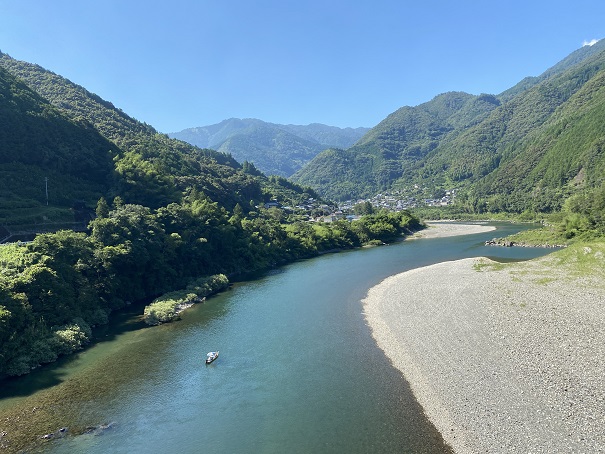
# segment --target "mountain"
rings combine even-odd
[[[537,92],[548,93],[549,99],[556,95],[555,87],[559,88],[558,94],[564,98],[544,121],[512,145],[502,148],[499,166],[475,184],[474,193],[487,200],[494,208],[511,211],[521,211],[528,208],[537,211],[557,211],[568,196],[588,188],[597,188],[602,184],[605,173],[605,51],[599,57],[580,64],[538,87]]]
[[[366,133],[371,129],[363,127],[352,128],[350,127],[345,128],[341,128],[317,123],[313,123],[308,125],[275,125],[278,127],[288,131],[302,138],[319,143],[325,148],[333,147],[345,149],[350,147]]]
[[[296,182],[314,187],[322,194],[336,199],[353,198],[391,189],[401,189],[416,185],[436,192],[454,188],[464,189],[468,200],[481,200],[485,209],[516,211],[532,210],[543,211],[558,210],[568,196],[585,187],[601,184],[603,165],[601,145],[605,136],[605,123],[601,121],[602,84],[605,67],[605,41],[576,51],[538,77],[527,79],[499,95],[470,95],[463,93],[445,93],[420,106],[402,108],[388,116],[347,151],[325,150],[292,177]]]
[[[103,136],[86,120],[70,118],[0,66],[0,224],[16,223],[25,218],[40,216],[41,210],[49,221],[60,214],[53,210],[45,209],[49,200],[53,207],[61,206],[68,211],[76,200],[97,200],[109,191],[113,169],[113,159],[119,152],[118,148]]]
[[[428,154],[442,142],[449,140],[465,129],[479,122],[500,104],[494,96],[488,95],[476,96],[460,92],[453,92],[440,95],[428,102],[415,107],[403,107],[390,115],[360,139],[354,146],[347,150],[326,150],[293,176],[294,180],[313,187],[329,198],[344,199],[370,195],[391,187],[396,180],[402,177],[414,177],[421,167]]]
[[[237,204],[249,208],[253,200],[257,204],[289,191],[288,197],[302,197],[303,189],[291,184],[288,190],[276,180],[269,180],[252,166],[243,167],[231,155],[194,146],[159,133],[153,127],[132,118],[109,102],[64,78],[37,65],[16,60],[0,51],[0,116],[0,171],[2,175],[0,205],[0,224],[44,222],[52,217],[62,221],[69,220],[74,200],[93,208],[101,196],[111,199],[118,195],[126,202],[156,208],[180,201],[191,191],[197,191],[229,210]],[[45,178],[48,178],[49,207],[46,206]]]
[[[240,165],[230,157],[213,151],[200,149],[160,134],[152,127],[134,119],[96,95],[62,77],[33,64],[16,60],[0,52],[0,67],[27,86],[30,91],[35,91],[38,99],[51,106],[71,122],[94,131],[105,141],[105,153],[110,161],[110,168],[99,166],[99,172],[104,172],[109,184],[104,195],[112,198],[119,194],[127,203],[138,203],[148,206],[157,207],[180,199],[187,186],[195,186],[213,199],[230,206],[258,197],[261,192],[258,183],[253,183],[251,177],[235,178],[235,174],[243,175]],[[50,161],[54,163],[61,148],[48,144],[46,148]],[[99,197],[97,193],[83,199],[90,204],[95,204]],[[38,147],[32,150],[40,162],[42,149]],[[71,158],[76,162],[85,156],[75,155]],[[19,134],[18,140],[27,140],[25,134]],[[86,174],[79,174],[82,180],[88,179]],[[234,198],[237,193],[244,196]]]
[[[500,100],[509,100],[517,94],[543,81],[552,76],[555,76],[593,56],[601,52],[605,47],[603,40],[601,40],[592,45],[586,45],[572,52],[572,53],[537,77],[527,77],[517,84],[499,95]]]
[[[186,129],[179,132],[169,133],[169,136],[203,148],[211,148],[231,155],[240,162],[249,161],[266,174],[272,174],[287,177],[291,175],[324,149],[332,147],[347,148],[354,144],[369,128],[339,128],[320,124],[300,125],[284,125],[269,123],[256,119],[241,119],[233,118],[214,125]]]

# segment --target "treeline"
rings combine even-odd
[[[125,204],[117,197],[110,206],[103,198],[98,202],[96,219],[90,223],[90,234],[67,231],[40,235],[30,244],[3,246],[0,253],[0,377],[25,374],[38,365],[54,361],[58,356],[79,349],[91,339],[91,327],[108,322],[110,312],[124,306],[129,302],[148,301],[165,293],[185,288],[201,277],[222,274],[232,276],[336,249],[354,248],[364,244],[390,241],[422,227],[418,219],[407,212],[395,213],[380,212],[352,222],[343,220],[331,223],[281,222],[274,216],[275,209],[244,212],[238,205],[231,212],[194,190],[180,202],[155,209],[133,204]]]

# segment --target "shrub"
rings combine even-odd
[[[90,341],[91,333],[91,328],[84,320],[77,318],[79,319],[74,319],[74,323],[66,325],[54,330],[53,337],[54,342],[57,348],[57,353],[62,354],[68,354],[80,349]]]
[[[229,282],[227,277],[223,274],[218,274],[208,277],[200,278],[194,281],[183,290],[168,293],[156,299],[149,305],[145,307],[144,314],[144,322],[150,325],[156,325],[172,321],[176,319],[181,311],[195,303],[201,301],[206,297],[219,291],[227,287]]]

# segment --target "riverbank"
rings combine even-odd
[[[410,237],[411,239],[424,238],[441,238],[461,235],[482,233],[495,230],[497,227],[479,224],[466,224],[450,222],[427,222],[427,229],[422,230],[415,233]]]
[[[605,387],[603,380],[605,349],[605,244],[598,247],[579,247],[527,262],[500,264],[484,258],[472,258],[442,263],[392,276],[370,290],[364,302],[365,316],[376,342],[406,378],[428,417],[457,453],[497,452],[517,453],[582,452],[605,452]]]

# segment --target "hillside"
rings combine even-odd
[[[601,81],[605,67],[605,46],[601,46],[602,51],[589,53],[586,58],[572,65],[557,65],[560,71],[548,70],[542,81],[514,97],[496,109],[481,123],[464,131],[453,142],[440,144],[426,159],[424,173],[435,179],[440,175],[445,184],[468,186],[472,195],[488,203],[490,209],[520,212],[528,209],[548,212],[560,209],[565,198],[575,190],[568,184],[580,170],[580,166],[567,167],[573,162],[578,163],[578,157],[587,155],[594,142],[605,136],[605,127],[595,118],[590,132],[582,139],[575,140],[573,144],[568,140],[569,134],[578,127],[577,118],[592,118],[595,113],[593,106],[599,103]],[[600,167],[601,157],[592,153],[592,164],[584,166],[586,180],[595,182],[601,178],[592,172]],[[571,129],[564,134],[555,124],[564,124]]]
[[[33,219],[52,221],[65,221],[74,220],[70,209],[76,200],[95,201],[107,193],[112,183],[113,175],[113,159],[119,152],[118,148],[100,134],[90,123],[83,119],[73,119],[68,117],[0,66],[0,224],[16,224]]]
[[[453,92],[440,95],[428,102],[415,107],[403,107],[390,115],[371,130],[347,151],[331,149],[322,153],[292,177],[295,181],[315,188],[327,197],[338,199],[344,199],[370,195],[391,187],[395,181],[403,177],[414,179],[421,168],[427,155],[441,143],[452,139],[463,129],[475,124],[485,117],[500,104],[494,96],[486,95],[476,96],[460,92]]]
[[[380,191],[409,187],[415,184],[435,192],[453,188],[464,189],[460,202],[472,200],[472,211],[489,209],[521,212],[528,209],[547,212],[560,209],[566,197],[585,186],[599,184],[602,165],[599,145],[605,135],[605,128],[600,120],[601,82],[605,65],[605,42],[601,41],[576,51],[537,77],[525,80],[498,96],[486,95],[476,96],[460,93],[445,93],[420,106],[402,108],[390,115],[361,139],[355,146],[345,151],[326,150],[293,176],[294,181],[313,187],[326,196],[341,199],[370,195]],[[351,186],[350,181],[360,182]]]
[[[201,149],[158,133],[153,127],[134,119],[96,95],[62,77],[33,64],[16,60],[5,54],[0,53],[0,68],[22,81],[44,101],[72,123],[90,129],[104,142],[106,150],[112,150],[110,168],[99,166],[98,172],[104,172],[108,182],[104,189],[80,198],[93,207],[102,191],[106,197],[112,198],[118,194],[126,203],[137,203],[154,208],[181,200],[182,195],[192,189],[205,194],[211,199],[230,209],[238,203],[247,207],[252,199],[262,201],[263,197],[261,186],[265,184],[258,177],[245,173],[240,164],[228,155],[210,150]],[[53,162],[60,148],[47,144],[46,148]],[[86,182],[88,175],[80,173],[80,178]],[[73,156],[75,162],[84,156]],[[20,135],[16,140],[25,140],[25,136]]]
[[[492,172],[476,184],[475,192],[487,200],[493,208],[511,211],[520,211],[524,209],[539,211],[547,211],[558,210],[568,196],[588,188],[597,188],[602,184],[605,173],[605,69],[600,69],[568,99],[557,107],[547,121],[504,154],[500,165]]]
[[[348,148],[353,145],[369,128],[339,128],[320,124],[300,125],[284,125],[269,123],[255,119],[241,119],[233,118],[214,125],[186,129],[179,132],[169,133],[169,136],[203,148],[209,148],[231,155],[240,162],[249,161],[264,173],[288,177],[308,162],[321,151],[330,147]]]

